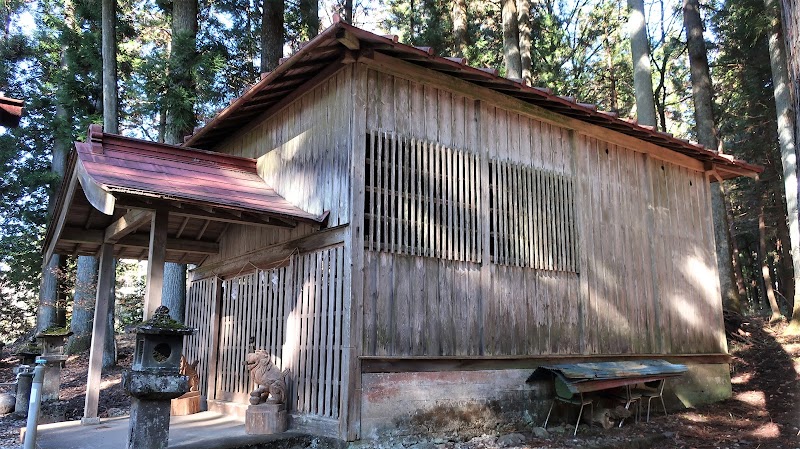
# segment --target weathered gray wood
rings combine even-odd
[[[351,216],[350,238],[345,245],[343,259],[343,279],[342,328],[341,391],[339,399],[339,434],[341,438],[351,441],[360,438],[361,392],[361,363],[359,358],[363,353],[364,297],[364,255],[363,206],[365,193],[363,163],[365,152],[362,136],[366,135],[367,126],[365,90],[363,71],[354,71],[351,87],[352,112],[349,118],[352,151],[352,159],[349,170],[352,187],[350,192]]]
[[[89,362],[89,368],[87,378],[83,422],[90,424],[97,423],[100,384],[101,378],[103,350],[106,330],[106,325],[93,326]],[[95,305],[94,323],[105,323],[108,307],[113,298],[115,281],[115,266],[113,250],[113,245],[106,243],[101,246],[99,258],[97,289]]]

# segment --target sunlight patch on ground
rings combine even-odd
[[[121,383],[121,377],[116,377],[118,378],[105,380],[101,383],[100,387],[101,389],[105,389],[117,384]]]
[[[700,414],[692,412],[691,412],[684,415],[687,420],[697,423],[704,423],[708,422],[708,418]]]
[[[750,373],[741,373],[731,378],[731,383],[734,384],[745,384],[749,383],[752,379],[754,374]]]
[[[752,436],[758,438],[778,438],[780,435],[780,430],[777,424],[773,422],[770,422],[758,427],[749,434]]]
[[[793,343],[789,344],[782,344],[784,351],[793,356],[800,356],[800,343]]]
[[[747,391],[736,394],[734,397],[735,399],[748,404],[755,407],[764,408],[766,405],[766,400],[764,392],[758,391]]]

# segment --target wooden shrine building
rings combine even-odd
[[[150,258],[147,310],[159,305],[163,260],[193,264],[185,323],[199,330],[186,341],[187,358],[200,361],[201,390],[209,409],[243,414],[251,388],[242,361],[247,351],[265,349],[289,376],[291,428],[351,440],[452,419],[492,424],[538,411],[547,391],[524,382],[536,366],[555,361],[663,359],[688,364],[691,372],[670,388],[684,403],[719,399],[731,393],[712,230],[709,182],[758,173],[759,168],[566,98],[498,76],[496,71],[469,67],[463,59],[434,56],[430,49],[408,46],[337,21],[260,81],[179,147],[106,134],[96,127],[73,154],[46,243],[46,254],[112,254],[116,257]]]

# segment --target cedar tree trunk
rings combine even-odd
[[[637,119],[640,124],[652,126],[656,126],[656,120],[651,68],[650,63],[650,51],[644,12],[644,0],[627,0],[630,11],[628,22],[633,63],[634,86],[637,110]]]
[[[274,70],[278,65],[280,59],[283,55],[284,35],[284,0],[263,0],[262,16],[261,39],[262,48],[261,61],[261,72],[264,73]]]
[[[683,9],[683,16],[686,33],[690,67],[690,75],[695,108],[696,129],[699,142],[710,149],[716,150],[718,146],[714,121],[711,80],[703,31],[703,24],[700,16],[698,0],[684,0]],[[722,182],[717,182],[710,185],[717,261],[723,306],[728,309],[737,311],[741,310],[740,299],[735,284],[729,247],[730,233],[727,217]]]
[[[522,70],[519,39],[519,29],[517,13],[516,0],[503,0],[502,5],[503,48],[506,67],[506,77],[510,79],[521,79],[522,75]]]

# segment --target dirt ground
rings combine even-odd
[[[665,416],[656,412],[649,423],[633,423],[607,430],[582,425],[575,438],[567,425],[550,426],[546,436],[538,429],[539,437],[532,431],[499,436],[487,435],[467,441],[440,440],[426,441],[418,437],[386,444],[394,449],[405,447],[412,449],[492,449],[502,447],[554,448],[651,448],[680,449],[723,448],[800,449],[800,406],[796,403],[800,396],[800,337],[784,336],[785,323],[770,325],[758,318],[736,318],[728,321],[729,350],[733,358],[731,366],[734,396],[726,401],[696,409],[686,410]],[[71,356],[62,372],[61,400],[43,410],[49,418],[72,420],[82,417],[88,354]],[[103,375],[99,412],[101,417],[127,414],[130,403],[120,384],[121,371],[130,365],[132,352],[130,342],[124,342],[120,347],[120,365]],[[19,427],[24,425],[24,420],[8,415],[0,417],[0,449],[16,449],[21,447],[18,443]],[[17,361],[6,347],[0,361],[0,382],[13,381],[12,368]]]

